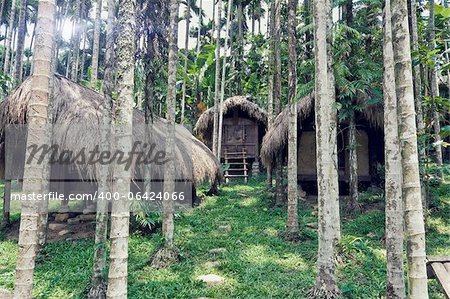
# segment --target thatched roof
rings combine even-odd
[[[273,124],[264,137],[260,153],[261,161],[266,167],[273,166],[275,159],[275,155],[281,151],[282,152],[286,151],[288,136],[288,123],[289,119],[288,114],[288,108],[286,107],[275,119]],[[359,116],[364,118],[371,127],[383,130],[383,109],[381,104],[374,104],[366,107]],[[300,124],[314,113],[314,97],[312,94],[301,99],[297,103],[297,109],[298,121]]]
[[[103,95],[93,90],[71,81],[59,75],[55,75],[52,101],[53,117],[53,124],[65,130],[58,130],[61,134],[54,135],[55,143],[59,145],[61,150],[69,150],[77,153],[84,148],[88,152],[93,149],[100,139],[100,126],[102,119],[103,108],[102,104],[104,100]],[[209,149],[186,129],[180,125],[176,125],[176,145],[175,158],[176,172],[179,178],[193,178],[194,182],[198,183],[205,180],[213,181],[221,177],[220,164]],[[0,104],[0,138],[3,143],[5,130],[7,124],[25,124],[27,120],[27,107],[30,100],[31,86],[31,80],[29,77]],[[167,128],[167,121],[161,118],[155,117],[152,126],[152,141],[156,144],[165,144]],[[135,109],[133,115],[133,136],[142,140],[145,133],[145,120],[143,112]],[[159,178],[164,172],[164,165],[156,165],[152,164],[151,169]],[[90,178],[97,177],[97,169],[90,166],[83,171],[89,174]]]
[[[267,112],[258,106],[256,103],[252,102],[250,97],[244,96],[236,96],[226,99],[223,103],[223,114],[224,116],[231,112],[232,110],[236,109],[245,113],[249,118],[254,120],[263,126],[267,126]],[[199,139],[205,142],[210,143],[212,139],[212,135],[214,120],[214,106],[205,111],[200,117],[195,125],[194,132]]]

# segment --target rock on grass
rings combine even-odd
[[[152,256],[151,261],[151,266],[156,269],[160,269],[165,268],[179,261],[180,259],[180,255],[179,250],[175,247],[162,247]]]

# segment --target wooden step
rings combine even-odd
[[[248,175],[225,175],[225,178],[243,178],[247,179],[248,177]]]
[[[234,171],[235,172],[240,171],[241,172],[248,171],[248,169],[229,169],[227,170],[233,172]]]
[[[229,162],[226,164],[233,165],[245,165],[249,163],[244,162]]]
[[[225,155],[238,155],[236,154],[242,155],[246,154],[246,152],[226,152]]]

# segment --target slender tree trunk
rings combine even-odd
[[[216,24],[215,18],[216,10],[216,1],[212,1],[213,6],[212,11],[212,23],[211,36],[211,40],[210,41],[212,45],[214,41],[214,36]],[[220,16],[218,18],[220,21]]]
[[[34,48],[35,35],[36,29],[36,25],[34,25],[33,28],[33,32],[31,37],[30,46],[30,50]],[[30,76],[33,72],[34,66],[34,60],[35,59],[31,60],[30,70],[29,74]],[[54,65],[57,65],[58,60],[57,59]],[[34,56],[34,53],[33,54]]]
[[[102,4],[102,0],[97,0],[96,5],[96,13],[94,31],[93,44],[93,48],[91,72],[91,86],[95,86],[98,79],[99,54],[100,48],[100,34],[101,18]]]
[[[215,57],[216,61],[215,68],[215,84],[214,107],[214,113],[213,136],[213,148],[212,150],[214,155],[220,160],[220,153],[217,152],[218,148],[218,132],[219,110],[219,99],[220,77],[220,45],[221,31],[220,22],[222,15],[222,7],[223,3],[222,0],[219,0],[218,5],[218,14],[217,35],[216,48]]]
[[[270,0],[270,8],[268,11],[268,19],[269,17],[268,26],[269,47],[268,60],[268,101],[267,99],[268,105],[267,109],[268,113],[268,129],[270,129],[273,123],[275,117],[274,112],[274,86],[275,64],[275,48],[276,46],[274,38],[274,30],[275,8],[275,0]],[[269,189],[272,188],[272,171],[271,167],[268,167],[267,172],[267,186]]]
[[[439,96],[439,88],[437,74],[436,55],[433,55],[433,65],[430,69],[431,89],[431,96],[433,99],[433,103],[431,107],[432,119],[433,123],[434,135],[435,144],[434,145],[436,156],[436,163],[439,169],[438,174],[439,178],[443,179],[442,167],[443,163],[443,159],[440,133],[441,129],[440,120],[441,117],[435,102]],[[429,0],[430,13],[429,20],[429,46],[432,51],[436,48],[436,44],[435,40],[436,36],[435,31],[435,25],[434,0]]]
[[[350,176],[349,180],[350,186],[350,203],[349,210],[352,211],[357,208],[359,195],[358,192],[358,164],[357,145],[358,147],[356,136],[357,132],[356,127],[355,113],[354,109],[351,113],[349,120],[348,142],[349,152],[349,170]]]
[[[203,5],[202,0],[200,0],[199,7],[199,19],[197,37],[196,58],[196,62],[201,52],[201,34],[203,15],[202,16],[203,10]],[[195,107],[197,108],[195,118],[203,112],[199,108],[198,110],[198,105],[201,101],[200,86],[200,75],[196,76],[196,83],[195,91],[196,103]]]
[[[7,74],[11,77],[13,77],[15,68],[14,70],[15,53],[17,38],[17,28],[14,28],[13,35],[11,50],[10,61],[9,73]]]
[[[10,224],[10,212],[11,192],[11,180],[5,180],[4,188],[3,207],[3,216],[2,220],[1,227],[2,228],[8,227]]]
[[[203,21],[203,4],[202,0],[200,0],[199,5],[199,19],[197,37],[197,49],[196,47],[197,56],[199,55],[201,48],[201,32]]]
[[[274,43],[274,59],[275,61],[274,70],[273,89],[274,107],[275,114],[278,115],[281,111],[281,67],[281,46],[280,48],[281,40],[281,0],[275,0],[274,23],[273,33],[274,35],[273,39]],[[283,173],[283,157],[281,152],[276,155],[276,166],[275,170],[276,180],[276,188],[275,201],[277,205],[281,204],[284,198]]]
[[[178,13],[178,0],[170,0],[170,16],[169,51],[168,83],[167,102],[167,111],[166,118],[168,121],[168,135],[166,139],[166,153],[167,157],[174,157],[175,134],[176,84],[177,63],[178,59],[177,55]],[[170,200],[163,202],[163,235],[165,243],[165,247],[170,248],[174,248],[174,217],[173,202]],[[169,194],[175,190],[175,166],[172,158],[171,162],[165,164],[164,187],[164,192],[169,192]]]
[[[52,59],[54,42],[55,0],[39,0],[37,20],[37,39],[34,52],[35,65],[33,75],[31,87],[31,98],[28,109],[28,127],[27,148],[31,145],[35,145],[39,146],[49,144],[50,138],[47,127],[49,110],[49,102],[51,93],[52,67]],[[22,205],[19,238],[19,249],[16,267],[16,277],[14,294],[14,298],[21,299],[25,299],[32,298],[33,283],[33,276],[36,254],[38,246],[38,234],[39,204],[29,201],[24,201]],[[44,194],[48,188],[48,162],[38,163],[34,159],[30,164],[26,165],[24,171],[24,192],[29,193]]]
[[[226,80],[225,75],[226,77],[226,65],[228,48],[229,36],[231,16],[232,12],[233,0],[228,0],[228,7],[226,27],[225,41],[224,50],[224,55],[222,67],[221,84],[221,88],[219,109],[218,140],[218,148],[217,152],[220,157],[222,149],[222,145],[223,123],[223,106],[225,90]],[[230,44],[230,48],[229,50],[231,54],[231,41]]]
[[[237,41],[238,45],[237,50],[238,58],[237,62],[238,62],[236,67],[237,69],[236,74],[237,92],[238,96],[243,94],[242,82],[242,78],[243,58],[244,37],[243,28],[243,18],[244,20],[242,1],[239,1],[238,6],[237,18],[238,20],[238,39]]]
[[[81,22],[81,4],[82,6],[81,0],[76,0],[75,7],[74,16],[76,19],[74,28],[73,43],[72,45],[73,49],[73,58],[71,72],[71,78],[73,81],[77,81],[78,75],[79,51],[80,53],[80,38],[81,30],[80,32]]]
[[[413,82],[414,86],[415,106],[416,114],[417,132],[419,136],[418,150],[419,156],[419,162],[422,169],[425,167],[426,159],[426,143],[424,138],[425,132],[425,124],[423,112],[422,101],[422,90],[421,71],[421,67],[418,63],[413,66]],[[414,52],[418,50],[419,43],[417,23],[417,5],[416,0],[410,0],[411,28],[411,33],[412,51]],[[421,175],[421,188],[422,204],[424,208],[428,205],[426,203],[427,199],[426,190],[426,185],[424,181],[424,174],[422,170]]]
[[[135,39],[136,25],[136,0],[120,0],[119,5],[117,48],[117,56],[116,60],[117,64],[116,75],[117,80],[116,89],[118,94],[116,99],[114,130],[115,130],[116,150],[126,153],[130,153],[132,146],[132,128],[134,97],[133,93],[134,89],[134,77],[135,55],[136,43]],[[129,202],[125,199],[112,202],[111,219],[111,228],[110,237],[111,241],[110,262],[108,281],[107,298],[127,298],[128,258],[129,213]],[[129,193],[131,181],[131,170],[124,165],[114,165],[114,188],[122,197]]]
[[[185,53],[184,66],[184,74],[187,78],[188,57],[189,53],[189,35],[190,31],[191,5],[191,0],[187,0],[187,6],[185,16],[186,21],[185,36],[184,55]],[[186,78],[183,81],[182,91],[181,112],[181,119],[180,123],[184,125],[185,113],[186,89],[186,83],[187,85]]]
[[[298,206],[297,161],[297,104],[295,100],[297,91],[297,69],[296,65],[297,61],[297,56],[296,47],[297,43],[296,38],[296,30],[297,22],[296,18],[297,6],[297,0],[288,0],[288,26],[289,60],[289,93],[288,97],[289,117],[288,142],[288,207],[287,232],[291,234],[299,234],[298,211]]]
[[[14,29],[14,25],[16,6],[16,0],[12,0],[11,3],[10,16],[8,24],[9,30],[6,39],[5,62],[4,60],[3,74],[8,74],[10,73],[11,61],[10,56],[11,58],[11,54],[12,48],[11,50],[13,35]]]
[[[0,6],[0,24],[2,24],[3,20],[3,16],[4,8],[6,0],[2,0]]]
[[[105,298],[106,294],[106,279],[105,275],[107,263],[106,247],[107,241],[108,215],[108,202],[103,200],[97,200],[95,241],[93,267],[93,272],[90,290],[88,294],[88,299],[94,299]],[[114,80],[114,45],[115,39],[114,35],[115,21],[115,0],[108,0],[108,16],[106,32],[105,72],[103,89],[104,97],[104,109],[102,121],[103,122],[102,139],[102,145],[106,147],[106,151],[111,145],[110,139],[112,120],[111,116],[112,114],[113,101],[112,97],[115,83]],[[99,181],[98,192],[110,192],[112,188],[111,176],[108,165],[103,165],[100,170],[101,172]]]
[[[80,67],[80,77],[79,81],[82,81],[84,77],[84,73],[86,58],[86,51],[87,35],[87,25],[85,22],[83,30],[83,35],[82,33],[83,38],[82,57]]]
[[[319,297],[334,298],[339,294],[335,274],[335,258],[336,244],[340,238],[339,194],[338,187],[337,154],[337,112],[335,106],[335,82],[332,67],[332,4],[330,0],[313,0],[313,9],[315,52],[315,110],[317,173],[319,220],[319,244],[317,265],[318,273],[315,287],[312,291],[312,295]]]
[[[417,145],[417,135],[414,105],[414,94],[412,78],[411,58],[407,8],[407,4],[406,0],[391,0],[392,27],[392,34],[395,68],[396,93],[399,105],[400,121],[400,134],[402,161],[403,179],[403,189],[405,232],[407,240],[407,246],[409,289],[410,298],[424,299],[428,298],[426,265],[425,262],[426,257],[425,246],[425,232],[421,199],[421,193],[418,154]]]
[[[19,83],[22,82],[23,70],[22,71],[23,61],[23,56],[25,39],[26,29],[26,16],[27,0],[20,0],[19,15],[18,33],[18,37],[16,55],[16,60],[14,76],[15,80]]]
[[[387,298],[396,298],[401,299],[406,298],[406,294],[404,280],[403,257],[403,212],[402,189],[402,171],[399,137],[398,115],[397,98],[395,88],[394,54],[393,54],[390,0],[385,1],[384,16],[384,43],[383,47],[384,65],[383,89],[384,97],[384,120],[385,142],[385,189],[386,203],[385,207],[386,219],[386,244],[387,266],[387,287],[386,292]]]

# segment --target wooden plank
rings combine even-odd
[[[446,269],[443,264],[443,263],[438,262],[434,262],[430,264],[435,274],[436,278],[441,286],[447,298],[450,298],[450,274]]]
[[[426,259],[427,263],[431,263],[435,262],[444,263],[450,262],[450,256],[427,256]]]

